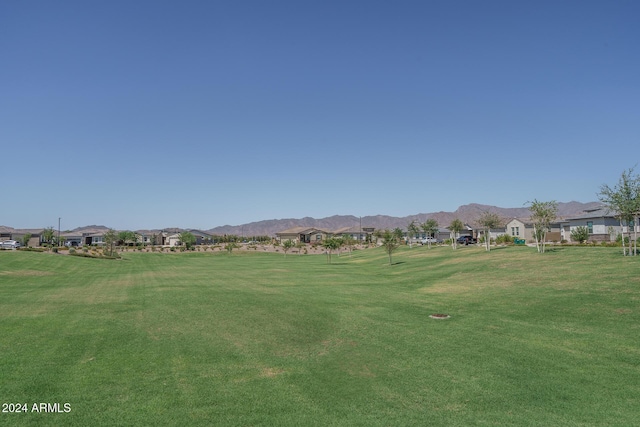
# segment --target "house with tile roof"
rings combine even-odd
[[[313,227],[295,227],[279,232],[276,233],[277,239],[281,242],[288,240],[295,242],[310,243],[320,243],[333,235],[333,232]]]
[[[529,243],[534,242],[535,241],[534,232],[534,226],[532,220],[529,218],[513,218],[505,224],[505,233],[513,238],[522,239]],[[550,224],[550,228],[546,235],[546,241],[548,242],[561,241],[563,238],[561,221],[555,221]]]
[[[571,232],[581,226],[587,227],[589,234],[589,241],[615,241],[619,235],[628,231],[628,224],[622,224],[617,216],[617,213],[604,206],[593,209],[585,210],[584,213],[573,217],[567,218],[562,222],[562,235],[564,240],[571,241]],[[640,225],[636,224],[630,224],[632,233],[634,226],[636,232],[640,231]]]

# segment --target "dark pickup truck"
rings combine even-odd
[[[471,244],[475,244],[477,243],[477,239],[476,239],[471,236],[465,235],[466,236],[461,236],[457,238],[457,243],[460,244],[468,245]]]

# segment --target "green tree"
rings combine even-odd
[[[48,227],[44,229],[42,233],[42,237],[44,241],[45,242],[50,245],[54,242],[53,241],[55,234],[53,227]]]
[[[407,236],[410,248],[412,248],[412,244],[413,238],[417,237],[420,231],[420,230],[419,226],[415,220],[413,220],[408,224],[407,229]]]
[[[392,231],[385,229],[379,234],[382,239],[382,245],[389,258],[389,265],[392,265],[392,253],[399,247],[402,236],[402,233],[398,233],[396,228]]]
[[[486,248],[487,251],[490,251],[490,230],[497,228],[501,226],[503,222],[501,218],[496,213],[485,211],[480,216],[477,221],[479,225],[483,228],[485,238]]]
[[[529,209],[531,212],[531,220],[533,224],[533,229],[534,238],[536,242],[536,246],[539,253],[545,253],[546,237],[547,233],[550,229],[551,223],[556,220],[558,209],[557,202],[553,201],[542,202],[535,199],[529,205]]]
[[[340,236],[341,237],[334,237],[335,241],[336,239],[337,247],[336,249],[338,253],[339,258],[341,256],[341,252],[343,247],[345,244],[345,243],[344,239]]]
[[[26,233],[22,238],[22,242],[21,242],[23,247],[27,247],[30,239],[31,239],[32,235],[31,233]]]
[[[109,229],[108,231],[104,233],[103,237],[105,245],[105,248],[108,252],[108,256],[114,256],[114,248],[118,237],[114,229]]]
[[[345,246],[349,252],[350,257],[351,256],[353,247],[355,245],[356,241],[351,234],[344,234],[342,237],[343,242]]]
[[[460,219],[456,218],[451,223],[448,227],[451,233],[452,243],[452,247],[454,250],[457,249],[457,238],[460,232],[464,229],[464,225]]]
[[[396,237],[398,241],[398,244],[402,244],[404,241],[404,233],[402,229],[398,227],[395,227],[392,232]]]
[[[121,231],[117,233],[118,242],[123,245],[128,246],[126,245],[133,244],[136,240],[136,235],[133,231],[125,230],[126,231]]]
[[[285,240],[282,245],[284,254],[285,258],[287,254],[287,253],[291,248],[295,246],[295,243],[290,239]]]
[[[436,233],[438,233],[439,229],[439,225],[436,219],[427,219],[421,226],[422,229],[427,236],[428,237],[435,237]],[[431,248],[431,242],[432,241],[428,240],[428,247]]]
[[[341,243],[340,239],[334,238],[327,238],[322,242],[322,246],[325,248],[327,256],[327,261],[330,265],[331,261],[331,255],[333,250],[337,250],[341,245]]]
[[[191,250],[193,246],[194,246],[196,242],[196,238],[191,232],[185,231],[181,233],[180,232],[179,239],[181,243],[181,244],[186,245],[185,246],[187,250]]]
[[[179,234],[179,240],[181,244],[185,246],[187,250],[190,250],[195,246],[196,242],[196,237],[191,232],[187,231],[184,231]]]
[[[571,239],[580,243],[581,244],[588,240],[589,234],[589,232],[588,227],[584,226],[578,226],[571,231]]]
[[[598,195],[601,202],[614,212],[619,219],[621,228],[627,226],[628,239],[629,243],[629,255],[635,255],[638,250],[632,250],[631,228],[635,231],[638,217],[640,214],[640,177],[634,173],[634,169],[632,168],[623,172],[618,182],[613,188],[607,185],[602,185]],[[626,255],[625,245],[623,242],[623,255]]]
[[[228,242],[224,247],[231,256],[233,249],[238,248],[238,245],[234,242]]]

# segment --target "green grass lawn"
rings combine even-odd
[[[487,253],[481,248],[400,248],[391,267],[381,248],[334,256],[330,266],[324,257],[257,253],[126,253],[123,260],[102,260],[41,253],[0,251],[0,403],[52,403],[70,403],[70,413],[0,413],[0,425],[99,425],[378,426],[442,425],[447,426],[630,426],[640,424],[640,258],[622,257],[618,248],[561,247],[542,255],[527,247],[500,248]],[[431,313],[450,313],[449,320],[429,319]]]

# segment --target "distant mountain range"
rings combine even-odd
[[[358,217],[351,215],[339,215],[318,219],[307,217],[299,219],[295,218],[266,220],[233,226],[228,225],[216,227],[205,231],[211,234],[220,235],[228,234],[248,236],[273,236],[278,232],[295,227],[312,227],[329,230],[334,230],[346,227],[356,227],[360,226],[380,229],[397,227],[405,229],[412,220],[422,223],[431,218],[435,219],[441,227],[446,227],[452,220],[457,218],[470,225],[474,225],[474,223],[483,212],[493,212],[506,219],[517,218],[526,218],[530,216],[530,211],[527,207],[515,208],[504,208],[473,203],[461,206],[454,212],[445,212],[423,213],[402,217],[395,217],[382,215]],[[585,210],[595,208],[601,204],[597,202],[582,203],[573,201],[558,203],[558,214],[560,218],[574,216],[580,214]],[[74,232],[97,233],[105,231],[110,228],[102,225],[90,225],[70,230]],[[183,231],[177,228],[166,228],[162,230],[172,233]],[[10,227],[0,226],[0,230],[15,230]],[[161,230],[143,230],[148,233]]]
[[[279,219],[259,221],[237,226],[224,226],[216,227],[205,231],[218,235],[231,234],[249,236],[267,235],[271,236],[280,231],[299,226],[314,227],[322,229],[333,230],[345,227],[364,226],[379,229],[399,227],[405,229],[412,220],[422,223],[431,218],[435,219],[442,228],[448,226],[452,220],[457,218],[466,223],[472,225],[483,212],[493,212],[506,219],[517,218],[526,218],[530,216],[529,208],[504,208],[473,203],[461,206],[454,212],[421,213],[404,217],[395,217],[382,215],[358,217],[350,215],[337,215],[320,219],[308,217],[300,219]],[[563,203],[558,203],[558,216],[562,218],[577,215],[588,209],[592,209],[602,204],[598,202],[583,203],[574,201]]]

